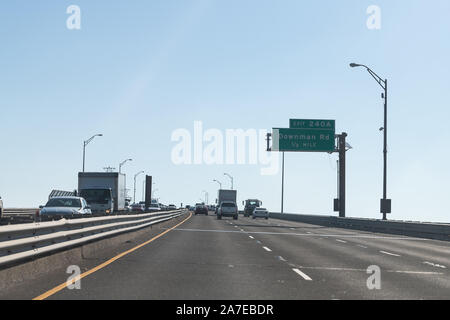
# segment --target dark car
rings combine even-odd
[[[199,214],[203,214],[208,215],[208,207],[206,205],[201,203],[197,203],[195,207],[195,215]]]

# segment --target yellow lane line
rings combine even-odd
[[[56,293],[62,290],[68,286],[85,277],[105,267],[113,262],[130,253],[150,243],[155,240],[174,229],[192,217],[192,213],[190,213],[189,217],[173,227],[159,234],[151,239],[124,252],[119,254],[103,263],[83,273],[78,277],[74,278],[70,281],[65,282],[50,290],[32,299],[34,300],[43,300]]]

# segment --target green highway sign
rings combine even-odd
[[[328,120],[308,119],[290,119],[289,128],[292,129],[314,129],[329,130],[333,131],[334,134],[335,130],[335,120]]]
[[[283,151],[306,152],[335,152],[335,134],[334,130],[320,129],[302,129],[280,128],[273,128],[272,137],[272,151]]]

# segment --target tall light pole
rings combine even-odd
[[[87,145],[97,136],[104,136],[101,134],[97,134],[93,136],[87,140],[86,139],[83,143],[83,172],[85,172],[85,150]]]
[[[213,181],[218,183],[219,184],[219,188],[222,189],[222,183],[219,181],[215,179]]]
[[[127,159],[125,160],[119,164],[119,173],[121,173],[121,168],[127,161],[131,161],[134,159]]]
[[[157,189],[156,187],[153,191],[152,189],[152,198],[154,198],[154,193],[157,191],[159,191],[158,187]]]
[[[132,159],[127,159],[125,160],[119,164],[119,175],[121,172],[121,167],[128,161],[132,161]],[[125,195],[124,193],[124,198],[126,198],[127,194],[126,189],[127,191],[126,186],[126,174],[124,178],[125,184],[124,191]]]
[[[208,206],[209,198],[209,193],[206,191],[204,190],[201,192],[205,193],[205,202]]]
[[[230,174],[226,173],[224,173],[224,175],[229,177],[231,180],[231,190],[233,190],[233,178]]]
[[[144,173],[144,171],[142,171],[138,172],[138,173],[134,175],[134,193],[133,200],[135,204],[136,202],[136,179],[138,175]]]
[[[384,93],[382,93],[382,97],[384,100],[384,123],[383,128],[380,128],[380,130],[383,130],[384,136],[383,156],[384,160],[383,173],[383,198],[380,202],[380,212],[383,213],[383,220],[387,220],[386,214],[391,212],[391,199],[387,199],[387,79],[384,80],[380,77],[368,67],[361,64],[351,63],[350,67],[354,68],[355,67],[364,67],[369,73],[377,82],[384,90]]]

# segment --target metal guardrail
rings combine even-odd
[[[36,221],[37,217],[36,214],[39,209],[27,208],[28,209],[20,208],[5,208],[0,218],[0,225],[19,223],[27,223]]]
[[[135,230],[175,218],[187,212],[186,210],[167,211],[169,212],[99,217],[72,219],[69,220],[63,219],[56,221],[15,225],[0,226],[0,266],[16,262],[51,252],[69,248],[78,245],[121,233]]]
[[[30,215],[35,215],[36,213],[39,209],[35,208],[26,208],[28,209],[20,208],[5,208],[3,214],[6,218],[6,216],[11,216]]]

